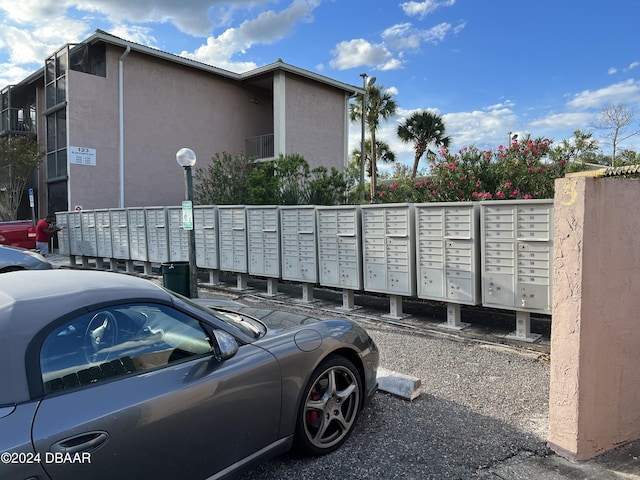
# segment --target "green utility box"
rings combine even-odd
[[[161,268],[164,287],[172,291],[187,297],[190,297],[190,279],[189,262],[172,262],[170,263],[165,263],[161,264]]]

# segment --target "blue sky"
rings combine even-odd
[[[401,143],[395,133],[398,124],[416,109],[433,109],[443,117],[454,150],[469,145],[492,149],[506,143],[510,131],[552,138],[557,142],[570,137],[576,128],[587,132],[604,107],[622,103],[637,112],[630,131],[640,129],[640,30],[638,26],[640,3],[630,0],[587,1],[553,0],[437,0],[415,1],[330,0],[181,0],[0,0],[0,87],[20,81],[43,65],[44,58],[65,44],[81,41],[99,28],[117,36],[234,71],[244,71],[282,59],[286,62],[360,87],[364,72],[393,93],[399,106],[398,114],[383,125],[378,136],[389,143],[401,162],[411,164],[413,149]],[[623,142],[622,147],[640,150],[640,135]],[[350,137],[353,146],[359,146],[360,127],[353,124]],[[606,152],[610,147],[602,140],[601,149]],[[593,133],[600,140],[602,131]]]

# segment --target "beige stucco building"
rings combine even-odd
[[[99,30],[80,44],[66,45],[46,59],[44,68],[19,83],[2,89],[2,123],[0,135],[37,134],[46,152],[46,159],[34,182],[40,217],[46,211],[62,211],[80,206],[86,209],[179,204],[184,194],[183,173],[175,159],[176,152],[184,146],[194,150],[199,158],[195,168],[205,166],[216,153],[244,153],[264,160],[288,153],[302,154],[312,168],[322,165],[343,170],[348,158],[348,102],[360,89],[279,61],[240,75],[118,38]]]

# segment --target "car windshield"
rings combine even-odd
[[[178,293],[170,291],[170,293],[190,306],[214,316],[227,324],[254,338],[259,338],[267,333],[267,327],[262,322],[255,318],[229,310],[217,308],[211,308],[201,305]]]

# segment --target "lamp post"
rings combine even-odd
[[[367,82],[368,75],[365,73],[361,73],[363,87],[362,87],[364,92],[362,96],[361,107],[361,146],[360,169],[360,199],[362,203],[364,203],[365,193],[364,194],[365,171],[365,130],[366,108],[367,104],[366,97],[366,91],[367,87],[374,84],[377,78],[371,76]]]
[[[184,169],[185,189],[185,200],[182,204],[183,220],[183,229],[188,230],[188,250],[189,272],[189,286],[190,298],[198,298],[197,272],[195,246],[195,231],[193,227],[193,191],[192,168],[196,162],[196,155],[191,149],[183,148],[176,153],[176,161]]]

